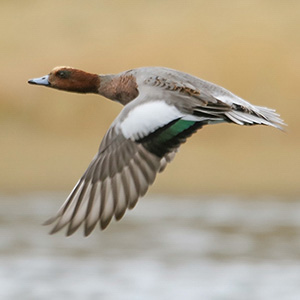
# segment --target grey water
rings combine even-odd
[[[124,299],[155,299],[260,300],[300,300],[300,201],[279,199],[274,197],[246,198],[235,197],[157,196],[150,195],[140,200],[136,208],[128,212],[120,222],[113,222],[104,232],[96,229],[90,237],[84,238],[81,231],[67,239],[62,232],[52,236],[48,234],[49,228],[39,225],[53,214],[63,202],[65,195],[57,193],[35,193],[26,195],[0,196],[0,299],[111,299],[115,300]]]

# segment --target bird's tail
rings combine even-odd
[[[251,109],[242,107],[236,107],[233,109],[224,113],[226,117],[236,124],[243,125],[265,125],[274,127],[278,129],[283,130],[283,126],[287,126],[281,118],[279,114],[275,110],[266,107],[256,106],[252,106]]]

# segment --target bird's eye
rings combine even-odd
[[[57,73],[58,77],[62,78],[66,78],[67,76],[66,72],[64,71],[58,71]]]

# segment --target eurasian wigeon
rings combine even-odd
[[[27,81],[31,84],[42,85],[61,90],[80,93],[95,93],[125,105],[108,130],[101,143],[98,152],[87,169],[55,216],[47,221],[46,224],[56,223],[51,233],[55,233],[68,224],[67,235],[73,234],[84,221],[84,236],[90,235],[99,220],[101,229],[106,229],[113,216],[118,220],[122,218],[127,208],[132,209],[136,204],[138,199],[146,193],[149,187],[154,181],[157,173],[163,171],[168,163],[173,159],[181,144],[194,133],[205,125],[226,122],[241,125],[266,125],[281,129],[284,124],[275,110],[264,107],[253,105],[220,86],[179,71],[161,67],[147,67],[130,70],[114,75],[103,75],[93,74],[69,67],[56,67],[48,75]]]

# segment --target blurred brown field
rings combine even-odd
[[[127,69],[144,66],[164,66],[187,72],[221,85],[254,104],[275,108],[288,125],[286,132],[260,126],[254,127],[233,126],[228,124],[209,126],[201,130],[184,145],[174,161],[163,174],[159,175],[151,191],[159,193],[206,194],[212,193],[267,194],[291,196],[300,194],[300,120],[299,115],[300,57],[300,1],[271,1],[264,0],[222,1],[37,1],[0,1],[0,83],[0,113],[1,159],[0,192],[19,192],[39,190],[69,190],[85,170],[94,155],[105,132],[122,107],[96,95],[77,95],[28,85],[26,80],[44,75],[57,65],[67,65],[98,73],[117,73]]]

